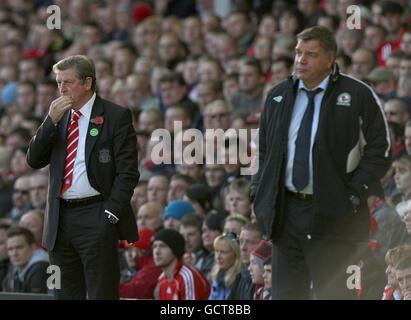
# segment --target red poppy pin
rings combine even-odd
[[[104,117],[102,116],[97,116],[90,120],[91,123],[98,125],[100,125],[104,123]]]

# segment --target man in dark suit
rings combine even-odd
[[[131,196],[139,178],[137,162],[136,137],[133,129],[130,111],[103,99],[96,95],[96,81],[94,63],[85,56],[78,55],[65,58],[54,65],[53,69],[61,96],[51,103],[48,115],[30,143],[27,159],[30,166],[37,169],[50,164],[50,178],[48,200],[46,211],[43,245],[50,253],[51,264],[59,266],[61,270],[61,289],[54,290],[57,299],[118,299],[119,267],[117,250],[119,238],[132,242],[137,241],[137,228],[130,204]]]
[[[348,268],[358,262],[357,245],[366,246],[369,237],[370,221],[367,198],[377,190],[381,190],[380,180],[388,169],[391,161],[389,132],[382,107],[376,95],[369,86],[358,80],[339,73],[335,60],[337,45],[333,34],[323,27],[312,27],[298,34],[293,76],[275,86],[268,95],[260,120],[259,135],[259,170],[253,178],[251,194],[257,219],[263,227],[264,234],[273,240],[273,299],[308,299],[313,295],[319,299],[355,299],[356,292],[349,281]]]

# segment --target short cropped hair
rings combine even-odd
[[[28,244],[31,245],[35,243],[35,239],[33,233],[29,230],[23,227],[17,226],[12,226],[7,232],[7,238],[10,238],[18,236],[23,236]]]
[[[315,40],[319,40],[320,44],[326,53],[332,54],[335,59],[337,51],[337,45],[336,40],[332,32],[326,28],[321,26],[315,26],[304,30],[297,35],[297,39],[302,41]]]

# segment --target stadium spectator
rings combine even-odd
[[[238,214],[230,214],[225,220],[223,229],[224,233],[232,232],[238,235],[241,233],[241,229],[250,222],[248,218],[247,219],[244,215]]]
[[[27,229],[33,234],[37,251],[36,254],[40,255],[48,261],[48,256],[42,247],[43,230],[44,218],[44,212],[36,209],[32,209],[25,213],[21,218],[19,222],[19,226]]]
[[[181,221],[181,224],[179,230],[180,234],[184,237],[185,241],[185,253],[183,257],[183,262],[188,265],[192,266],[200,270],[200,268],[206,255],[206,252],[203,247],[202,242],[202,234],[201,230],[202,224],[202,218],[197,215],[185,215]]]
[[[264,287],[263,300],[272,300],[272,263],[271,256],[270,258],[265,260],[264,265],[263,279],[264,283]]]
[[[3,291],[3,286],[2,288],[3,281],[10,269],[10,262],[7,251],[7,232],[10,228],[12,224],[8,222],[3,219],[0,219],[0,292]]]
[[[143,228],[139,228],[138,232],[139,236],[139,240],[131,245],[127,250],[131,251],[128,266],[136,269],[136,271],[128,282],[120,282],[119,291],[120,298],[139,299],[154,299],[154,292],[157,282],[157,280],[161,273],[161,269],[155,265],[152,250],[152,245],[155,234],[154,230]]]
[[[264,270],[264,266],[267,260],[271,260],[272,252],[272,245],[270,242],[262,240],[251,252],[250,257],[249,271],[251,276],[252,282],[255,286],[253,296],[253,300],[263,300],[264,296],[264,290],[265,288],[263,276]]]
[[[392,197],[392,200],[396,206],[396,210],[402,219],[403,219],[406,211],[406,207],[408,202],[411,198],[411,156],[407,155],[403,155],[402,157],[394,161],[392,165],[395,171],[394,178],[396,186],[398,193]]]
[[[10,212],[5,216],[11,219],[14,223],[18,223],[23,214],[27,212],[31,207],[29,195],[30,191],[30,176],[21,176],[15,180],[13,187],[13,191],[12,200],[13,206]]]
[[[240,243],[241,257],[243,267],[240,274],[238,274],[234,282],[232,290],[228,300],[252,300],[255,287],[252,282],[249,270],[250,260],[250,255],[253,249],[259,244],[262,239],[262,233],[257,225],[252,223],[243,227],[240,234],[239,239]]]
[[[8,292],[35,293],[47,293],[48,291],[46,284],[48,276],[46,272],[49,262],[43,259],[35,254],[35,240],[33,234],[28,230],[24,228],[15,226],[9,229],[7,233],[7,250],[12,268],[3,281],[3,291]]]
[[[137,214],[137,224],[138,228],[147,228],[155,231],[156,232],[160,231],[163,227],[163,214],[164,206],[157,202],[147,202],[141,206]]]
[[[240,63],[239,74],[239,82],[240,92],[235,96],[233,98],[231,102],[233,106],[233,111],[237,113],[243,113],[247,115],[254,112],[259,111],[262,107],[262,97],[264,81],[264,76],[262,68],[260,62],[255,59],[249,58],[244,60]]]
[[[375,67],[364,79],[370,84],[373,89],[381,99],[386,100],[389,96],[394,94],[396,87],[396,79],[394,75],[390,69],[379,67]]]
[[[167,203],[167,196],[169,184],[169,181],[166,175],[155,175],[150,178],[148,182],[147,193],[147,200],[150,202],[156,202],[161,204],[164,205]]]
[[[249,219],[251,212],[251,203],[249,198],[250,188],[250,183],[244,178],[236,178],[228,187],[228,192],[226,196],[227,201],[228,205],[227,210],[229,213],[229,215],[242,215]]]
[[[173,200],[168,203],[163,212],[164,226],[165,229],[173,229],[178,231],[181,225],[181,221],[186,215],[190,215],[195,213],[194,209],[191,204],[183,200]]]
[[[196,215],[202,218],[212,209],[212,197],[210,189],[206,186],[202,184],[193,184],[186,190],[186,194],[184,196],[184,200],[188,202],[192,205],[195,210]]]
[[[142,179],[134,189],[132,197],[130,201],[135,216],[137,217],[137,214],[141,206],[148,202],[147,196],[147,192],[148,182],[143,180]]]
[[[206,105],[204,112],[204,129],[219,129],[226,130],[230,128],[230,119],[231,111],[229,105],[225,101],[220,99],[212,102]]]
[[[402,100],[396,99],[391,99],[387,101],[386,101],[384,105],[384,110],[386,117],[387,121],[389,121],[397,123],[401,125],[402,126],[404,126],[410,117],[409,112],[407,106]]]
[[[214,251],[214,241],[217,237],[223,233],[222,223],[223,225],[224,216],[220,213],[215,212],[211,211],[205,218],[202,225],[202,238],[203,246],[207,253],[202,262],[201,266],[198,267],[208,278],[212,268],[215,262]]]
[[[398,263],[395,268],[395,274],[398,284],[402,296],[402,300],[411,300],[411,254],[408,254],[408,255],[402,258]]]
[[[240,254],[240,248],[237,234],[233,233],[226,233],[217,237],[214,241],[214,246],[215,264],[210,274],[212,284],[209,300],[227,300],[230,294],[235,280],[237,276],[241,271],[242,266]]]
[[[47,174],[41,171],[36,171],[30,175],[29,188],[30,192],[29,197],[30,195],[30,202],[32,207],[36,209],[44,210],[46,205],[47,197],[48,183],[48,179]]]
[[[177,231],[168,229],[160,231],[154,238],[153,247],[153,254],[155,265],[162,269],[163,273],[159,276],[155,292],[155,298],[159,300],[205,300],[208,298],[210,291],[209,283],[202,273],[194,268],[183,264],[181,260],[184,253],[185,241],[181,234]]]

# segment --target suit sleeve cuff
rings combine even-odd
[[[117,221],[120,219],[114,214],[108,210],[105,210],[105,214],[106,212],[110,217],[114,217],[116,220]]]

